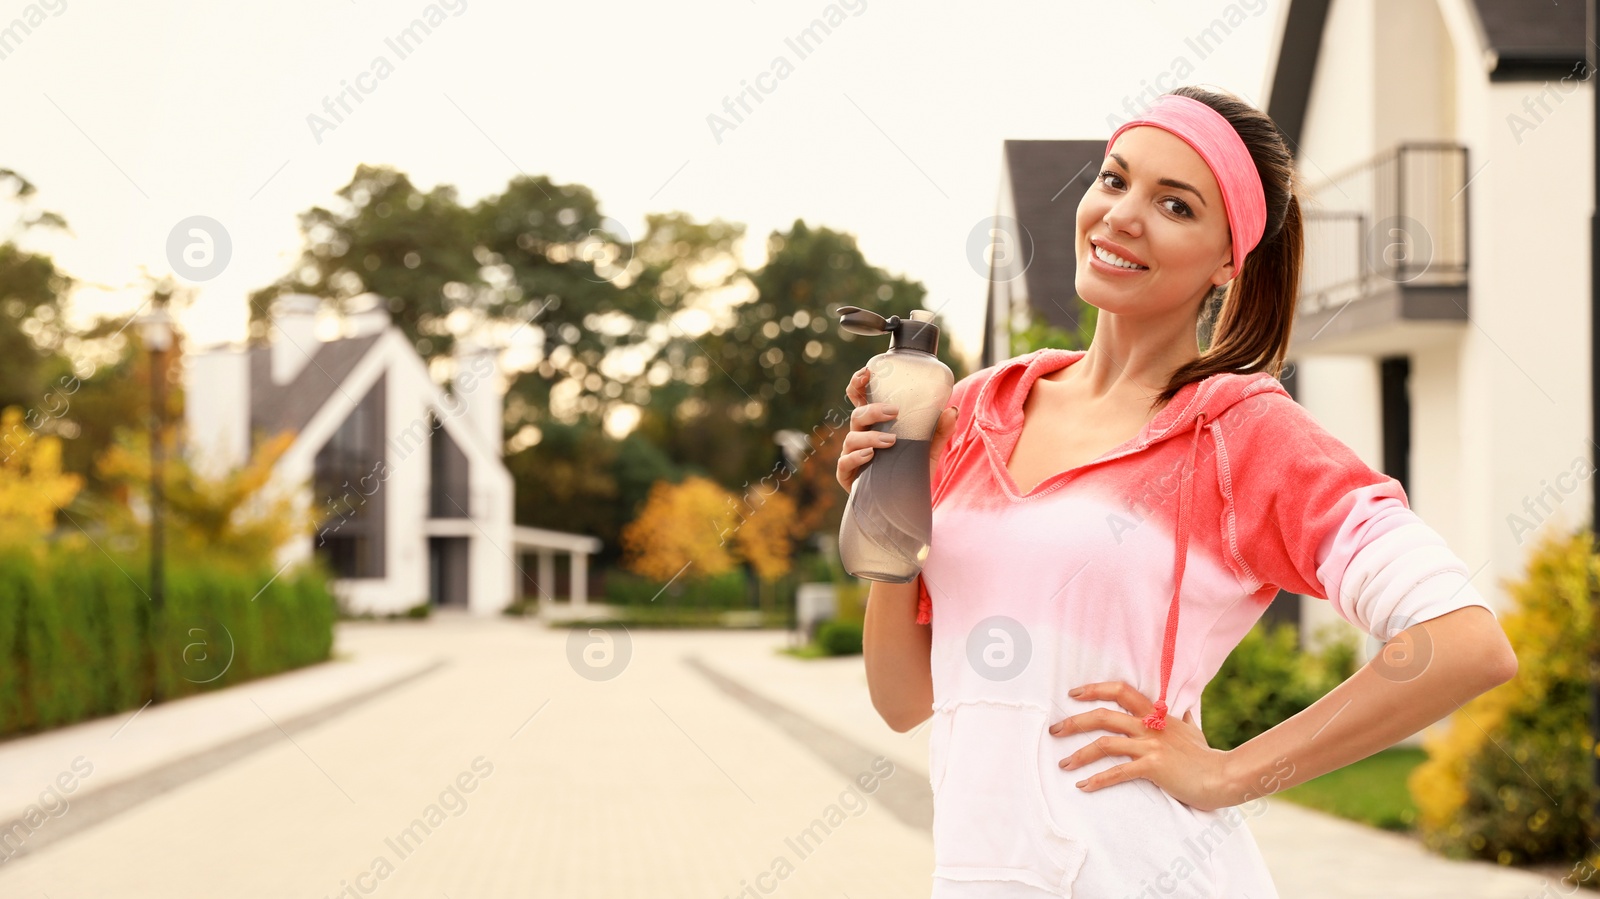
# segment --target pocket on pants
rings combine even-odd
[[[976,703],[961,703],[942,714],[941,726],[930,735],[930,780],[934,787],[934,877],[954,881],[1011,881],[1025,884],[1067,898],[1086,857],[1087,847],[1055,829],[1047,810],[1037,757],[1039,739],[1047,724],[1043,710]]]

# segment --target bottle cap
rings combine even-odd
[[[926,310],[915,310],[903,319],[897,315],[891,315],[887,319],[873,312],[853,306],[843,306],[839,308],[841,326],[847,331],[872,336],[888,332],[891,336],[890,349],[909,349],[936,355],[939,337],[939,328],[932,323],[933,313]]]

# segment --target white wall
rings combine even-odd
[[[1335,0],[1330,5],[1311,88],[1301,140],[1299,158],[1303,177],[1312,184],[1338,175],[1340,171],[1370,158],[1375,145],[1373,100],[1376,96],[1372,0]]]
[[[1529,541],[1519,542],[1506,521],[1544,481],[1570,469],[1576,456],[1589,456],[1590,261],[1589,224],[1593,193],[1592,83],[1563,96],[1554,81],[1547,84],[1493,84],[1488,90],[1484,132],[1474,136],[1474,166],[1487,166],[1472,184],[1473,329],[1468,332],[1463,353],[1463,406],[1476,412],[1468,421],[1469,467],[1486,487],[1469,513],[1487,530],[1477,552],[1507,574],[1521,571]],[[1529,99],[1538,111],[1540,94],[1550,109],[1533,131],[1514,135],[1512,114],[1532,122],[1523,102]],[[1564,499],[1569,527],[1589,514],[1588,484]]]
[[[1412,509],[1432,527],[1464,558],[1474,536],[1464,517],[1464,496],[1473,488],[1463,464],[1463,412],[1460,396],[1460,354],[1458,346],[1446,345],[1419,349],[1411,354],[1410,393],[1412,414],[1411,447],[1407,493]]]
[[[220,347],[211,351],[184,355],[183,363],[185,419],[188,459],[197,472],[213,478],[244,463],[250,451],[249,394],[249,363],[247,354],[234,347]]]
[[[1373,64],[1376,71],[1369,87],[1374,91],[1367,114],[1373,119],[1372,134],[1376,150],[1382,150],[1401,142],[1451,139],[1455,131],[1453,49],[1436,0],[1360,0],[1382,5],[1372,13]],[[1334,8],[1350,4],[1351,0],[1338,0]]]

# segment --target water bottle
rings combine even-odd
[[[890,334],[890,348],[868,361],[867,402],[895,404],[899,411],[893,419],[872,424],[871,429],[896,434],[892,445],[878,448],[852,484],[842,518],[839,546],[842,565],[854,577],[892,583],[908,583],[918,575],[929,551],[931,542],[930,448],[939,417],[947,406],[955,379],[950,368],[936,358],[939,333],[931,312],[915,309],[906,320],[894,314],[887,318],[854,306],[839,307],[841,326],[849,332],[872,336]]]

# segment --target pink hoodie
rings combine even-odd
[[[1022,429],[1024,402],[1035,379],[1080,360],[1085,352],[1046,348],[983,369],[957,382],[951,399],[961,415],[933,475],[933,545],[919,577],[918,622],[932,624],[933,717],[930,734],[930,779],[935,795],[935,897],[1277,896],[1242,814],[1260,803],[1206,812],[1191,809],[1143,778],[1085,793],[1073,784],[1130,759],[1114,755],[1062,771],[1058,761],[1111,730],[1053,736],[1047,728],[1069,715],[1117,704],[1069,698],[1066,690],[1090,682],[1124,681],[1157,703],[1151,727],[1191,710],[1199,724],[1201,692],[1280,588],[1330,601],[1339,615],[1383,642],[1405,627],[1467,605],[1489,606],[1470,584],[1468,567],[1410,509],[1399,482],[1371,468],[1323,428],[1269,374],[1220,374],[1184,387],[1134,438],[1090,462],[1051,476],[1023,495],[1005,467]]]

